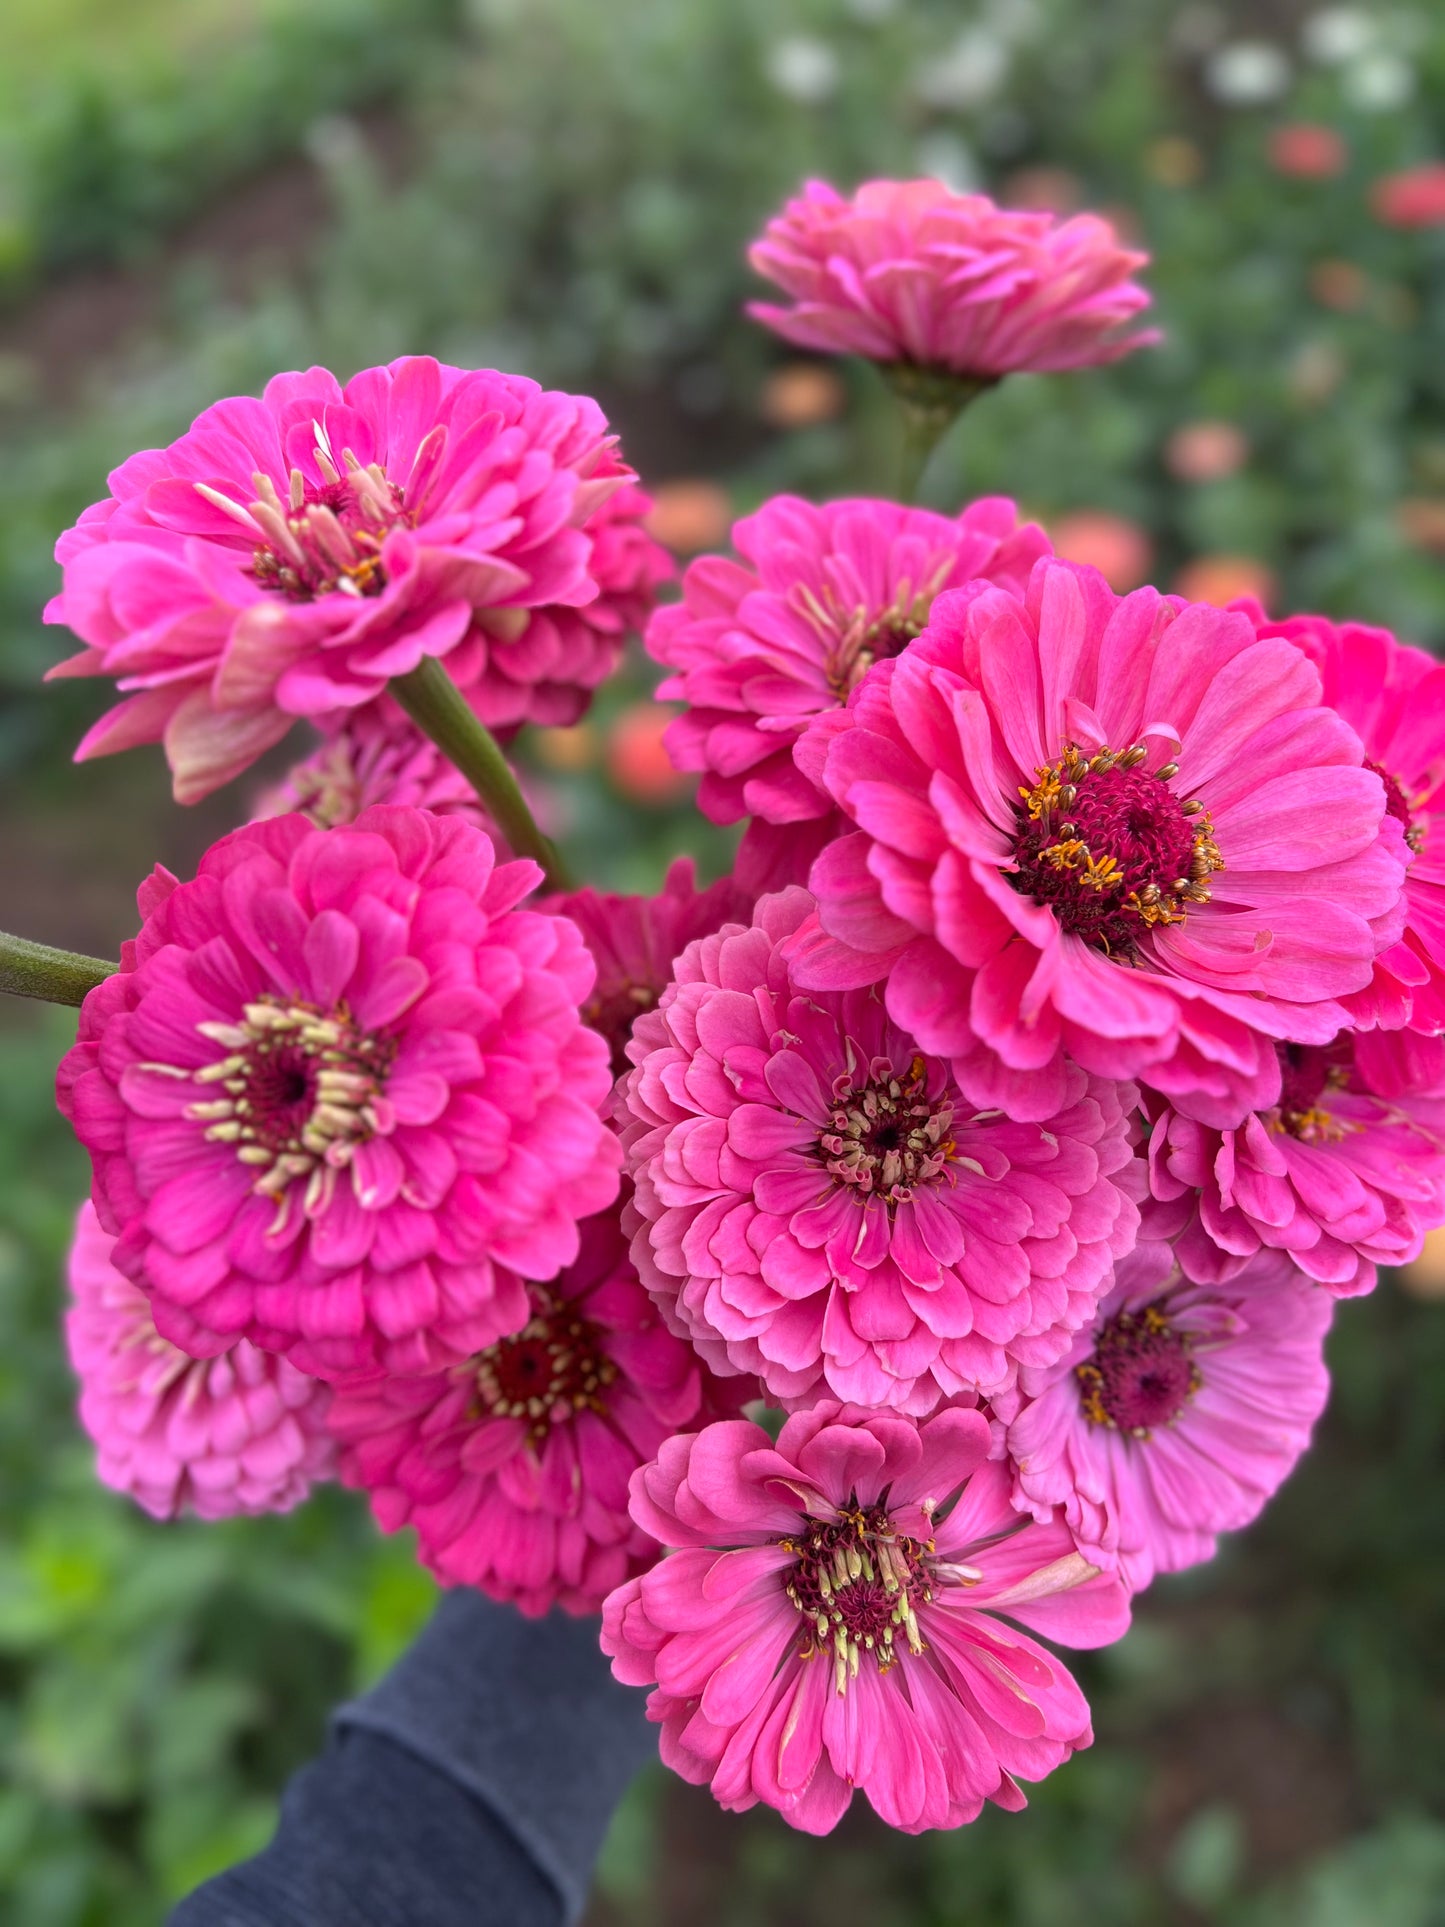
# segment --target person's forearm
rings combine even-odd
[[[373,1692],[339,1710],[326,1752],[291,1781],[276,1836],[264,1853],[206,1884],[172,1911],[169,1927],[474,1927],[493,1920],[511,1927],[558,1927],[579,1917],[610,1814],[637,1769],[654,1754],[654,1736],[643,1715],[641,1696],[615,1685],[597,1648],[595,1621],[529,1621],[466,1592],[448,1595],[416,1645]]]

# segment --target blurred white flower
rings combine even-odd
[[[1340,65],[1357,59],[1375,44],[1376,25],[1364,10],[1347,7],[1330,7],[1312,16],[1304,24],[1301,36],[1303,48],[1309,58],[1322,65]]]
[[[1342,76],[1342,90],[1347,100],[1355,107],[1369,111],[1387,111],[1402,105],[1414,91],[1415,75],[1409,63],[1399,55],[1379,50],[1347,66]]]
[[[811,36],[798,35],[784,38],[774,43],[766,55],[766,75],[780,93],[803,104],[818,104],[829,98],[836,90],[841,75],[836,53],[826,42]]]
[[[1237,41],[1221,48],[1209,59],[1205,71],[1206,86],[1216,98],[1229,105],[1244,106],[1262,104],[1279,98],[1288,88],[1291,77],[1290,63],[1282,51],[1270,43],[1258,41]]]
[[[920,176],[937,180],[955,192],[966,193],[977,191],[981,185],[980,171],[968,146],[954,134],[939,132],[927,136],[920,141],[916,150],[916,160]]]
[[[1009,52],[998,37],[980,28],[966,30],[941,57],[920,68],[915,79],[915,91],[924,102],[939,108],[966,109],[983,104],[996,92],[1008,73]]]

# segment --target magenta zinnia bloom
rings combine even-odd
[[[638,1017],[655,1008],[672,975],[675,960],[694,939],[751,914],[752,899],[727,877],[700,891],[697,887],[692,859],[678,858],[670,865],[661,891],[655,896],[610,894],[588,888],[543,899],[542,907],[563,914],[576,924],[597,968],[597,981],[582,1010],[584,1021],[607,1041],[614,1077],[630,1069],[626,1049]]]
[[[1178,1234],[1178,1257],[1189,1275],[1206,1283],[1233,1279],[1262,1247],[1285,1252],[1306,1275],[1340,1296],[1371,1291],[1379,1264],[1401,1265],[1419,1256],[1424,1232],[1445,1220],[1445,1092],[1439,1040],[1420,1040],[1422,1054],[1431,1058],[1433,1091],[1422,1091],[1399,1060],[1398,1033],[1343,1034],[1327,1047],[1280,1046],[1282,1085],[1279,1103],[1233,1130],[1217,1131],[1163,1105],[1156,1106],[1149,1146],[1151,1188],[1156,1198],[1176,1204],[1184,1220]]]
[[[474,1586],[533,1615],[557,1605],[574,1614],[596,1612],[609,1591],[658,1557],[655,1542],[628,1517],[628,1478],[678,1429],[729,1408],[711,1399],[712,1381],[688,1347],[667,1332],[631,1266],[614,1209],[582,1224],[580,1256],[551,1285],[531,1287],[531,1318],[522,1330],[441,1373],[414,1376],[372,1375],[338,1387],[329,1425],[343,1448],[341,1476],[365,1490],[384,1530],[415,1525],[421,1559],[444,1584]]]
[[[771,221],[748,255],[754,268],[793,298],[790,308],[755,301],[748,313],[799,346],[986,381],[1017,371],[1060,371],[1103,364],[1158,339],[1157,330],[1127,332],[1127,324],[1151,303],[1149,294],[1130,278],[1150,257],[1122,247],[1108,221],[1084,214],[1059,223],[1050,213],[1004,211],[982,194],[958,194],[935,180],[867,182],[850,198],[814,180]]]
[[[801,995],[790,980],[781,948],[814,907],[804,890],[763,899],[751,929],[732,925],[686,950],[656,1013],[635,1027],[622,1130],[642,1228],[633,1245],[640,1272],[674,1323],[718,1369],[757,1373],[777,1400],[798,1401],[821,1394],[923,1414],[948,1395],[1001,1390],[1020,1361],[1047,1362],[1090,1317],[1117,1257],[1131,1248],[1139,1218],[1129,1191],[1143,1188],[1126,1128],[1133,1090],[1071,1069],[1061,1108],[1040,1123],[1019,1123],[967,1103],[943,1060],[927,1056],[888,1016],[875,990]]]
[[[110,1262],[113,1244],[88,1201],[79,1213],[69,1264],[72,1304],[64,1320],[68,1351],[81,1385],[81,1422],[98,1448],[97,1471],[104,1484],[129,1495],[156,1519],[172,1519],[187,1509],[206,1519],[292,1509],[331,1468],[333,1449],[325,1427],[330,1388],[244,1340],[213,1359],[194,1360],[157,1333],[146,1296]]]
[[[1252,1521],[1304,1452],[1329,1390],[1323,1351],[1333,1298],[1272,1252],[1255,1259],[1229,1285],[1198,1285],[1181,1278],[1166,1244],[1142,1240],[1136,1254],[1125,1260],[1092,1328],[1078,1333],[1068,1354],[1046,1368],[1021,1370],[1016,1392],[1002,1403],[1017,1504],[1048,1520],[1059,1505],[1083,1554],[1099,1566],[1116,1566],[1130,1591],[1140,1590],[1159,1572],[1177,1570],[1212,1557],[1218,1534]]]
[[[1428,1033],[1445,1029],[1445,757],[1445,667],[1421,650],[1401,644],[1387,631],[1357,623],[1335,624],[1320,616],[1302,615],[1271,624],[1257,603],[1238,603],[1263,635],[1285,635],[1304,651],[1321,673],[1324,701],[1339,712],[1362,740],[1367,763],[1383,780],[1389,813],[1402,824],[1411,858],[1405,884],[1405,927],[1402,939],[1378,958],[1371,986],[1343,1000],[1356,1025],[1413,1026]]]
[[[89,646],[53,674],[114,676],[126,697],[81,742],[79,758],[162,740],[180,802],[194,802],[245,768],[302,717],[366,704],[427,657],[447,657],[470,637],[474,704],[511,722],[523,719],[536,689],[539,714],[551,721],[558,706],[552,685],[605,673],[592,632],[581,643],[566,620],[497,667],[543,611],[572,610],[597,598],[588,521],[633,475],[616,460],[603,416],[592,400],[546,391],[522,377],[449,368],[427,357],[408,357],[340,384],[324,368],[274,377],[260,398],[236,397],[212,405],[169,449],[140,452],[110,475],[111,496],[88,510],[56,547],[66,581],[46,616],[69,625]]]
[[[528,861],[496,866],[490,841],[471,825],[418,810],[373,808],[353,827],[319,831],[296,815],[248,825],[211,848],[188,885],[159,870],[139,892],[143,926],[115,973],[85,999],[78,1041],[60,1065],[59,1101],[91,1155],[99,1219],[118,1238],[114,1262],[150,1296],[158,1329],[193,1356],[212,1356],[245,1337],[323,1376],[363,1369],[426,1370],[482,1348],[527,1322],[526,1277],[547,1279],[577,1256],[577,1221],[616,1197],[619,1149],[598,1113],[610,1087],[605,1046],[578,1016],[595,974],[576,928],[567,919],[513,908],[541,875]]]
[[[406,721],[387,722],[375,707],[358,712],[334,735],[327,738],[259,797],[252,818],[259,820],[299,811],[320,828],[352,824],[370,807],[387,804],[428,810],[438,815],[456,815],[496,835],[489,816],[471,783],[431,741]]]
[[[1289,641],[1257,638],[1244,616],[1139,591],[1120,599],[1094,570],[1047,559],[1036,566],[1025,599],[981,583],[942,598],[925,633],[900,658],[870,670],[842,716],[824,718],[796,752],[858,828],[823,851],[812,872],[822,931],[800,939],[794,968],[801,982],[836,987],[885,979],[889,1013],[928,1050],[949,1056],[966,1097],[1019,1118],[1059,1108],[1066,1053],[1099,1076],[1139,1076],[1206,1121],[1227,1127],[1279,1100],[1275,1039],[1322,1045],[1347,1021],[1339,999],[1369,984],[1377,954],[1399,938],[1408,847],[1354,731],[1321,701],[1319,673]]]
[[[683,600],[657,611],[646,633],[647,650],[678,673],[660,685],[658,696],[690,705],[668,728],[667,745],[679,769],[702,771],[698,805],[716,823],[754,815],[778,825],[826,816],[831,803],[794,765],[791,747],[813,717],[840,707],[872,662],[896,656],[925,627],[935,597],[978,577],[1023,592],[1032,564],[1050,548],[1042,529],[1018,523],[1014,503],[998,497],[978,501],[953,518],[880,500],[845,500],[821,507],[784,495],[736,524],[731,540],[742,562],[714,555],[692,562],[683,578]]]
[[[859,1788],[885,1822],[912,1833],[973,1820],[987,1799],[1014,1810],[1026,1804],[1018,1781],[1040,1779],[1092,1738],[1086,1701],[1063,1664],[1008,1619],[1073,1647],[1102,1646],[1128,1627],[1128,1595],[1076,1553],[1063,1523],[1024,1523],[1010,1505],[1005,1469],[986,1463],[989,1427],[980,1413],[949,1409],[924,1424],[827,1402],[787,1420],[776,1443],[748,1421],[725,1422],[671,1441],[632,1480],[632,1516],[671,1554],[612,1595],[604,1609],[602,1644],[623,1684],[655,1686],[648,1703],[665,1763],[733,1811],[766,1802],[802,1831],[830,1832]]]

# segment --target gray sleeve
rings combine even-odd
[[[644,1719],[642,1694],[615,1684],[597,1645],[597,1622],[559,1616],[530,1621],[467,1590],[446,1595],[419,1640],[373,1691],[337,1710],[327,1749],[288,1786],[276,1835],[264,1853],[208,1882],[172,1911],[169,1927],[411,1927],[562,1927],[579,1919],[610,1815],[637,1770],[655,1756],[655,1731]]]

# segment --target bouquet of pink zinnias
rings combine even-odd
[[[764,1801],[801,1829],[828,1831],[857,1790],[902,1830],[958,1826],[1090,1743],[1089,1707],[1056,1650],[1115,1641],[1152,1575],[1196,1563],[1255,1516],[1303,1452],[1328,1391],[1322,1349],[1336,1298],[1368,1291],[1445,1213],[1445,669],[1377,628],[1112,591],[994,497],[947,516],[885,499],[767,501],[653,613],[672,564],[645,531],[649,505],[593,401],[415,356],[341,382],[317,368],[211,407],[171,447],[135,454],[58,546],[65,581],[49,612],[85,645],[58,673],[112,678],[122,694],[78,754],[160,741],[183,803],[210,793],[307,718],[318,746],[184,882],[157,868],[118,966],[3,939],[4,986],[82,1006],[58,1098],[94,1165],[72,1255],[68,1337],[101,1476],[161,1518],[288,1508],[331,1471],[365,1491],[384,1530],[410,1524],[432,1572],[533,1613],[596,1614],[617,1677],[648,1689],[665,1762],[736,1810]],[[913,479],[962,404],[1012,371],[1087,368],[1141,346],[1139,266],[1101,220],[1012,213],[929,182],[871,183],[849,200],[816,183],[769,225],[752,258],[789,300],[755,312],[794,343],[876,361],[900,397]],[[533,821],[503,748],[527,724],[574,722],[641,628],[681,712],[668,741],[713,822],[745,823],[734,873],[702,890],[681,861],[652,898],[579,889]]]

